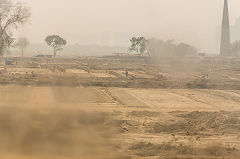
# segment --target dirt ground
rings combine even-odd
[[[156,63],[150,59],[141,57],[128,58],[122,57],[82,57],[77,59],[40,59],[34,58],[18,59],[17,65],[4,66],[0,76],[0,158],[9,159],[113,159],[174,159],[179,158],[200,159],[235,159],[240,157],[240,85],[239,81],[240,67],[236,59],[208,58],[186,59],[176,63],[175,59],[159,61]],[[127,68],[130,72],[127,78],[125,74]]]

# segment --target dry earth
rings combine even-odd
[[[0,158],[9,159],[118,159],[137,159],[141,158],[152,159],[173,158],[235,159],[240,157],[240,94],[237,71],[238,65],[232,59],[232,63],[223,68],[219,68],[221,63],[217,59],[210,61],[202,58],[188,64],[193,67],[188,71],[189,65],[179,69],[179,65],[173,61],[161,62],[157,65],[153,65],[143,58],[131,59],[107,57],[98,58],[62,59],[53,60],[49,59],[19,59],[18,65],[5,66],[0,79]],[[124,72],[127,67],[130,71],[127,79]],[[174,63],[176,67],[169,67]],[[206,73],[208,78],[203,77]]]

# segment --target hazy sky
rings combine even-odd
[[[50,34],[58,34],[64,37],[71,43],[87,44],[118,45],[128,45],[128,38],[133,35],[144,35],[152,38],[152,36],[163,39],[174,39],[192,44],[202,51],[212,52],[216,52],[217,47],[216,43],[217,39],[217,29],[221,23],[223,0],[24,0],[28,6],[32,7],[32,16],[30,24],[26,25],[18,31],[18,36],[26,36],[33,42],[43,42],[45,37]],[[233,24],[238,16],[240,16],[240,0],[229,0],[230,19],[230,23]]]

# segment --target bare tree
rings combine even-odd
[[[29,44],[30,44],[27,38],[19,38],[18,42],[14,45],[22,50],[21,51],[22,56],[23,58],[24,49],[26,49]]]
[[[12,29],[17,29],[19,25],[24,24],[30,17],[31,16],[30,9],[25,6],[24,4],[20,3],[15,3],[10,0],[0,0],[0,55],[2,56],[4,53],[5,49],[9,47],[13,44],[14,40],[14,39],[12,36]]]

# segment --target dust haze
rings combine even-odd
[[[219,43],[215,41],[220,39],[217,33],[220,32],[223,2],[220,0],[214,0],[210,1],[206,0],[180,0],[120,0],[103,0],[99,1],[95,0],[91,0],[87,1],[83,0],[72,0],[66,1],[50,0],[43,0],[39,1],[35,0],[25,0],[28,5],[32,7],[33,14],[31,20],[31,25],[26,26],[17,34],[20,36],[27,36],[35,43],[43,43],[44,37],[51,33],[59,33],[66,38],[73,44],[77,43],[81,45],[93,45],[128,46],[129,42],[124,39],[129,39],[133,36],[138,36],[143,35],[149,37],[155,37],[163,40],[174,39],[178,41],[183,41],[191,44],[197,47],[201,52],[218,53],[219,49]],[[240,3],[238,0],[233,0],[229,2],[231,20],[231,24],[234,25],[236,19],[240,14],[238,7]]]
[[[21,0],[0,0],[0,158],[7,159],[160,159],[235,159],[240,157],[240,17],[240,0],[83,0]]]

